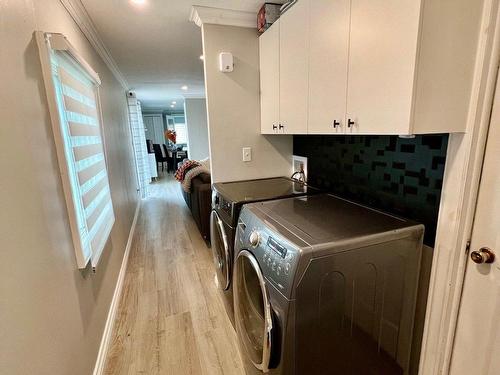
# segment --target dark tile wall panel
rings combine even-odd
[[[294,154],[308,157],[308,179],[310,184],[351,200],[423,223],[426,227],[424,243],[434,247],[438,211],[441,193],[448,140],[448,135],[429,135],[417,136],[412,139],[405,139],[393,136],[294,136]]]

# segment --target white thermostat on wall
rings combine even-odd
[[[233,56],[232,53],[228,52],[221,52],[219,55],[219,68],[221,72],[232,72],[234,68]]]

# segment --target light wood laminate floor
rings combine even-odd
[[[177,375],[192,374],[218,374],[243,375],[235,334],[225,313],[222,301],[216,289],[210,250],[202,239],[181,194],[179,184],[168,175],[151,186],[151,196],[143,202],[139,216],[130,256],[118,313],[115,323],[112,341],[106,362],[105,374],[173,374]]]

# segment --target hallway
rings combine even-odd
[[[179,184],[169,175],[150,186],[151,194],[142,204],[131,251],[123,290],[106,365],[106,374],[225,374],[236,375],[243,374],[234,332],[226,315],[215,285],[211,254],[201,237],[181,195]]]

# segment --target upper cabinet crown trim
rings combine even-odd
[[[190,15],[190,21],[194,22],[199,28],[204,24],[214,24],[232,26],[251,28],[256,28],[256,17],[255,13],[251,12],[211,7],[201,6],[193,6]]]

